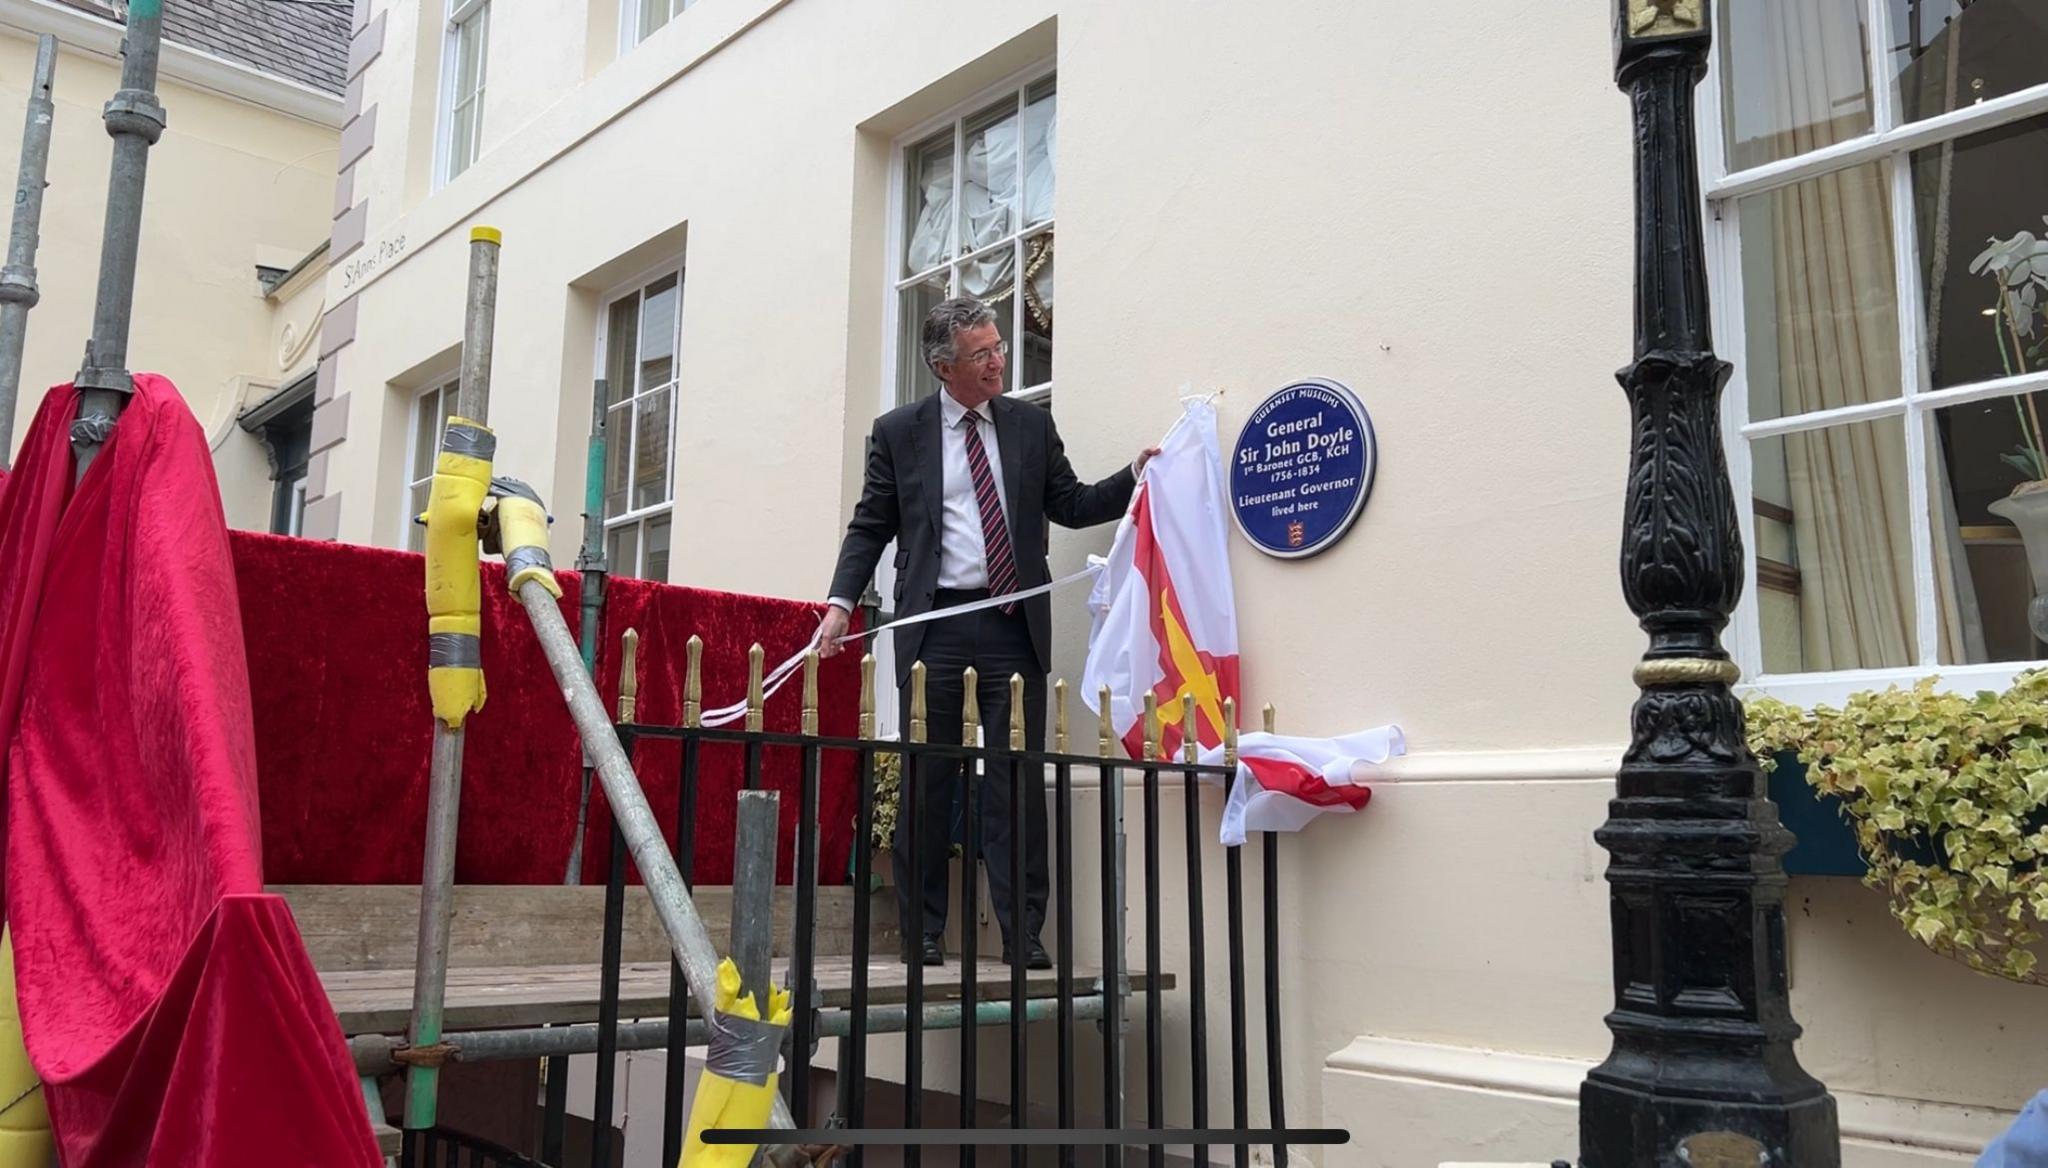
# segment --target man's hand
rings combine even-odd
[[[1148,447],[1142,451],[1133,464],[1134,475],[1142,475],[1144,468],[1151,458],[1161,453],[1161,447]]]
[[[837,605],[828,605],[819,628],[820,644],[818,650],[822,658],[831,658],[843,649],[839,639],[848,633],[850,625],[850,613]]]

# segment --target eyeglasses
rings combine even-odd
[[[1006,357],[1010,351],[1010,347],[1007,341],[1003,341],[990,348],[980,349],[964,358],[967,363],[975,365],[984,365],[996,357]]]

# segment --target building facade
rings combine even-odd
[[[307,535],[407,547],[460,354],[469,226],[504,232],[491,405],[499,471],[532,481],[552,505],[557,562],[574,558],[589,424],[600,393],[608,425],[607,542],[614,570],[708,587],[822,600],[876,413],[933,388],[916,361],[915,323],[936,299],[966,291],[998,305],[1018,392],[1049,407],[1082,474],[1105,475],[1170,426],[1183,392],[1217,389],[1227,439],[1265,393],[1307,375],[1345,381],[1373,412],[1382,461],[1369,507],[1341,545],[1303,562],[1233,548],[1247,706],[1274,703],[1284,729],[1320,735],[1398,722],[1412,748],[1366,810],[1290,839],[1284,871],[1289,1119],[1350,1128],[1352,1144],[1315,1153],[1326,1165],[1568,1157],[1576,1144],[1576,1084],[1605,1051],[1612,990],[1604,854],[1593,842],[1623,745],[1640,641],[1615,583],[1629,417],[1612,373],[1630,354],[1630,111],[1613,84],[1607,6],[1435,5],[1036,0],[970,7],[936,0],[574,0],[360,0],[354,15],[306,490]],[[2014,529],[1993,512],[2009,447],[2038,439],[2039,332],[2003,306],[1979,253],[2039,228],[2048,128],[2048,14],[2020,0],[1728,3],[1715,67],[1700,92],[1718,349],[1737,365],[1724,420],[1752,572],[1730,639],[1751,687],[1809,702],[1937,673],[1956,686],[1997,686],[2048,652],[2027,629],[2027,564]],[[2039,991],[1970,974],[1903,935],[1879,895],[1843,878],[1797,877],[1789,901],[1792,993],[1804,1063],[1836,1091],[1852,1166],[1964,1164],[2048,1078]],[[1079,676],[1088,616],[1078,594],[1057,601],[1057,672]],[[1056,576],[1108,546],[1103,529],[1054,535]],[[1187,1001],[1172,1000],[1165,1026],[1184,1062]]]
[[[231,526],[296,532],[303,510],[303,479],[324,275],[325,233],[340,128],[349,13],[333,6],[186,0],[167,6],[159,86],[169,125],[150,153],[130,352],[134,367],[163,373],[177,384],[208,434]],[[114,8],[100,0],[7,0],[0,4],[0,158],[13,174],[40,33],[56,35],[61,45],[53,93],[56,106],[37,263],[41,300],[30,314],[13,446],[32,419],[44,388],[72,379],[92,324],[111,150],[100,111],[119,86],[121,27]]]

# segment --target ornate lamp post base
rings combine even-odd
[[[1632,98],[1635,132],[1637,259],[1635,360],[1618,375],[1632,405],[1633,439],[1621,567],[1625,595],[1651,642],[1634,678],[1642,691],[1633,711],[1631,743],[1599,842],[1608,850],[1616,1007],[1607,1017],[1614,1049],[1581,1087],[1581,1163],[1589,1168],[1831,1168],[1841,1162],[1834,1100],[1797,1063],[1786,979],[1783,856],[1793,842],[1767,797],[1763,772],[1746,746],[1741,705],[1730,688],[1737,672],[1718,640],[1743,586],[1744,559],[1719,426],[1719,397],[1731,368],[1711,351],[1692,100],[1711,42],[1707,0],[1617,0],[1617,80]]]

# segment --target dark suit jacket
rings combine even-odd
[[[944,483],[940,404],[936,393],[878,417],[871,432],[863,491],[847,529],[829,595],[855,599],[864,591],[889,540],[897,539],[894,608],[897,617],[916,615],[933,609],[940,562]],[[1008,517],[1021,589],[1048,583],[1049,521],[1074,529],[1120,519],[1133,493],[1136,481],[1129,466],[1096,484],[1081,483],[1069,463],[1049,410],[1000,396],[988,404],[999,447]],[[1041,673],[1050,669],[1051,597],[1042,596],[1023,602]],[[928,626],[918,625],[896,632],[898,685],[906,684]]]

